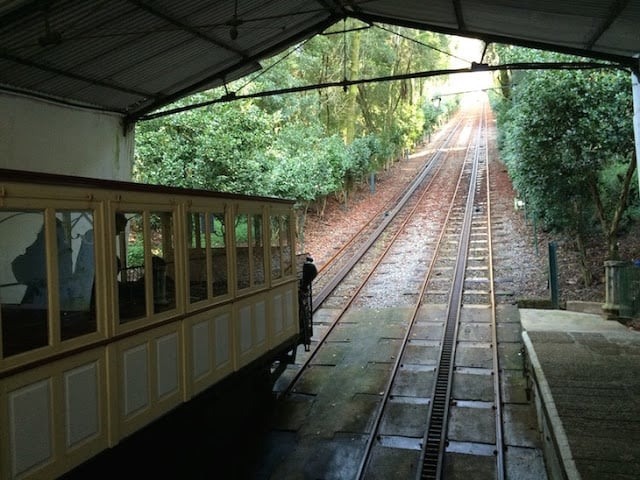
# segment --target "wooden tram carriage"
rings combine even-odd
[[[54,477],[64,473],[225,378],[251,366],[276,360],[294,352],[302,337],[298,316],[298,274],[296,266],[293,201],[52,175],[0,170],[0,478]]]

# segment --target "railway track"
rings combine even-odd
[[[485,128],[479,122],[485,115],[478,112],[461,116],[447,133],[407,194],[398,197],[403,206],[389,204],[324,271],[324,283],[314,284],[315,329],[310,352],[298,350],[298,363],[288,366],[274,386],[275,398],[264,387],[268,382],[265,375],[241,385],[227,401],[208,394],[176,420],[182,429],[166,458],[186,457],[179,467],[189,478],[217,477],[280,480],[317,479],[329,480],[414,479],[544,480],[544,467],[535,416],[527,395],[527,380],[523,365],[517,308],[509,303],[508,289],[496,290],[493,275],[493,239],[498,245],[508,237],[501,220],[492,216]],[[138,459],[141,444],[146,448],[157,439],[161,443],[150,448],[161,450],[178,429],[176,423],[149,432],[142,443],[136,443],[124,454]],[[166,473],[161,460],[153,460],[157,472]],[[241,450],[243,462],[235,460]]]
[[[426,189],[441,166],[443,158],[462,122],[462,118],[458,117],[451,128],[439,140],[432,153],[418,172],[406,190],[402,191],[379,209],[377,213],[347,240],[320,269],[314,284],[315,293],[313,300],[314,310],[315,312],[335,290],[383,232],[388,235],[391,230],[390,225],[403,210],[408,211],[406,207],[411,201],[415,201],[415,191]],[[395,222],[397,226],[402,223],[401,219]]]
[[[372,292],[364,289],[375,287],[376,279],[370,279],[374,274],[385,275],[380,269],[392,264],[401,265],[407,253],[401,237],[403,229],[420,227],[419,222],[425,220],[419,216],[419,208],[438,213],[443,212],[441,199],[432,197],[427,205],[425,198],[435,182],[447,182],[452,172],[457,172],[457,167],[453,164],[447,165],[448,152],[455,143],[456,137],[462,127],[463,118],[456,120],[437,148],[403,194],[382,209],[378,215],[360,229],[327,263],[314,283],[313,312],[317,313],[321,307],[330,309],[332,318],[328,321],[314,319],[316,332],[321,330],[309,354],[305,355],[301,366],[293,377],[287,379],[287,383],[280,388],[283,395],[289,393],[305,370],[316,358],[316,353],[324,344],[352,305],[365,303],[370,306],[374,303]],[[382,296],[386,304],[398,306],[397,299],[391,299],[387,290]],[[433,239],[425,239],[424,245],[428,248]],[[391,260],[395,254],[397,260]],[[409,223],[413,220],[413,226]]]
[[[449,479],[466,478],[507,479],[506,473],[498,337],[492,271],[491,208],[489,196],[486,123],[484,111],[457,123],[405,198],[389,220],[376,226],[368,241],[356,242],[358,254],[349,253],[351,267],[342,266],[342,281],[324,283],[322,296],[313,296],[322,330],[314,346],[297,370],[279,386],[285,408],[304,405],[322,417],[303,426],[282,426],[295,430],[300,451],[310,447],[315,442],[339,443],[349,439],[347,447],[341,446],[350,461],[324,464],[316,478],[392,478]],[[433,193],[445,191],[449,183],[450,198]],[[282,470],[274,477],[290,478]]]
[[[466,463],[470,462],[470,456],[479,457],[480,465],[487,456],[496,461],[493,470],[488,478],[503,478],[503,463],[499,383],[495,383],[492,389],[482,385],[484,378],[498,378],[498,360],[495,354],[495,315],[491,312],[488,327],[491,342],[474,342],[475,354],[482,351],[482,367],[457,357],[456,348],[474,328],[473,324],[461,322],[462,305],[493,309],[490,281],[490,236],[486,195],[486,148],[484,123],[482,115],[465,156],[464,163],[430,267],[422,282],[418,301],[404,338],[380,407],[377,412],[366,449],[356,478],[373,478],[384,466],[384,457],[399,456],[399,450],[421,450],[421,464],[411,476],[426,479],[442,478],[450,461],[444,462],[448,451],[464,450]],[[474,425],[461,428],[453,423],[449,431],[449,420],[453,406],[492,412],[494,429],[484,423],[483,438],[466,437],[451,443],[458,433],[476,430]],[[418,321],[421,307],[429,304],[440,307],[444,321],[438,323],[438,334],[434,337],[424,335]],[[421,427],[403,420],[428,412],[422,437],[416,435]],[[407,390],[405,385],[430,384],[421,392]],[[460,390],[452,396],[454,385]],[[450,467],[446,477],[452,477]],[[464,376],[474,375],[473,380]]]

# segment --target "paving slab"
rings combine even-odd
[[[393,401],[388,404],[382,419],[380,430],[380,435],[391,435],[417,438],[421,439],[424,433],[424,425],[428,423],[429,405],[426,403],[422,404],[412,403],[404,403],[400,401]]]
[[[390,448],[376,444],[373,449],[367,476],[365,480],[412,479],[416,477],[417,470],[420,463],[420,458],[421,452],[418,450],[394,448]]]
[[[466,322],[461,321],[458,330],[458,341],[479,342],[483,342],[487,343],[491,341],[491,325],[486,323]]]
[[[445,455],[445,468],[444,477],[448,480],[468,480],[476,478],[481,479],[496,478],[496,464],[494,455],[480,456],[470,456],[463,453],[447,452]]]
[[[468,305],[464,305],[460,310],[460,322],[478,322],[491,323],[492,313],[490,305],[474,305],[470,304]]]
[[[404,351],[403,358],[403,362],[406,364],[425,365],[429,365],[433,366],[437,364],[439,360],[440,348],[440,342],[431,340],[410,340]]]
[[[398,370],[392,390],[391,394],[395,396],[405,396],[425,398],[429,398],[432,392],[435,379],[435,366],[409,364],[405,364]]]
[[[339,480],[350,478],[355,478],[359,458],[361,457],[365,445],[366,437],[352,434],[338,434],[330,439],[310,439],[298,438],[296,446],[284,454],[287,461],[279,462],[270,476],[264,478],[276,478],[280,480],[299,480],[314,479]]]
[[[502,370],[522,370],[523,366],[523,362],[522,345],[513,343],[501,343],[498,347],[499,363]]]
[[[416,321],[413,326],[410,334],[410,338],[414,340],[427,340],[438,341],[442,338],[443,334],[444,326],[444,322],[432,322]]]
[[[505,454],[505,460],[506,478],[510,480],[538,480],[546,477],[545,462],[540,450],[538,449],[515,447],[508,447]]]
[[[521,342],[521,327],[519,323],[498,323],[497,328],[497,336],[498,342]]]
[[[455,366],[471,367],[488,369],[492,368],[493,363],[493,353],[489,343],[473,342],[461,342],[457,345],[455,357]]]
[[[459,404],[455,404],[450,407],[449,414],[448,441],[461,442],[479,443],[487,445],[492,445],[492,450],[495,449],[495,416],[495,410],[489,405],[482,404],[479,406],[459,406]]]
[[[451,393],[452,399],[461,399],[488,402],[493,402],[494,398],[493,383],[493,377],[490,370],[477,368],[456,367],[452,383]]]
[[[533,449],[539,449],[541,445],[537,423],[535,421],[536,417],[532,412],[533,406],[528,404],[505,404],[503,408],[503,427],[504,441],[505,445],[510,446],[516,445],[520,447],[527,447]]]

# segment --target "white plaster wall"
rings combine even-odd
[[[65,106],[46,101],[23,96],[0,93],[0,168],[24,170],[118,180],[130,180],[133,162],[134,130],[130,129],[127,135],[124,134],[120,116],[73,107]]]

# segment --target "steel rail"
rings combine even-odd
[[[485,150],[486,187],[487,195],[487,216],[488,260],[489,268],[488,268],[490,292],[492,335],[492,359],[495,375],[493,375],[495,415],[497,480],[504,480],[505,476],[504,442],[503,427],[503,411],[502,398],[500,384],[500,367],[498,346],[497,327],[495,293],[493,271],[493,252],[491,218],[491,194],[488,144],[487,140],[487,147]],[[486,125],[486,118],[483,119]]]
[[[422,469],[418,473],[418,480],[437,480],[441,478],[444,464],[443,460],[446,443],[446,436],[452,384],[452,380],[457,334],[464,283],[464,277],[469,249],[473,209],[478,172],[478,161],[480,141],[483,124],[481,119],[476,139],[471,177],[469,183],[468,193],[454,272],[454,276],[449,295],[444,336],[442,343],[439,362],[436,371],[436,377],[429,414],[428,428],[423,438],[422,463]]]
[[[431,260],[421,283],[416,302],[413,307],[409,323],[402,340],[400,350],[396,357],[391,370],[392,374],[387,382],[381,402],[381,404],[376,413],[372,423],[371,433],[368,438],[364,449],[365,453],[361,460],[356,476],[359,479],[363,478],[370,461],[374,441],[377,437],[378,433],[386,407],[391,397],[392,387],[395,381],[400,368],[413,326],[417,320],[419,311],[429,282],[432,276],[435,265],[438,257],[436,252]],[[442,224],[443,225],[437,240],[435,251],[437,252],[441,245],[447,230],[451,216],[456,204],[456,194],[459,189],[465,174],[464,167],[465,162],[463,161],[461,166],[460,173],[457,180],[455,192],[452,196],[446,216]]]
[[[279,395],[286,395],[291,391],[309,364],[315,357],[319,347],[323,345],[330,334],[335,328],[345,313],[353,303],[389,250],[393,246],[393,242],[400,234],[419,204],[421,199],[428,193],[430,186],[443,164],[439,161],[445,146],[449,144],[454,135],[458,130],[463,121],[459,121],[452,129],[450,133],[446,138],[446,142],[440,147],[427,168],[413,181],[410,187],[400,201],[388,216],[390,217],[383,222],[368,239],[346,266],[342,268],[337,276],[338,280],[332,281],[330,285],[325,287],[326,292],[313,298],[314,311],[346,276],[371,247],[385,229],[404,207],[431,170],[437,168],[424,188],[418,201],[408,215],[387,246],[379,256],[377,260],[346,305],[342,307],[339,313],[319,340],[311,353],[301,365],[299,369]]]
[[[449,133],[441,143],[429,161],[412,182],[399,201],[395,203],[393,208],[389,210],[385,209],[380,210],[379,215],[383,216],[383,220],[368,238],[366,242],[352,255],[350,259],[336,274],[312,299],[313,312],[320,308],[323,303],[354,267],[401,210],[434,167],[433,166],[444,154],[444,150],[460,127],[463,119],[459,119]],[[363,228],[350,239],[349,243],[353,244],[358,236],[363,230]],[[343,249],[332,257],[329,262],[334,261]]]
[[[400,194],[396,195],[383,206],[379,208],[376,214],[370,219],[357,231],[352,235],[350,239],[341,246],[327,261],[318,271],[319,275],[325,271],[350,247],[355,243],[360,236],[364,234],[365,230],[372,225],[375,221],[379,221],[380,218],[384,218],[385,213],[389,211],[389,206],[396,206],[402,197]],[[435,160],[441,147],[441,145],[434,150],[436,151],[428,161],[420,169],[409,185],[413,185],[431,162]],[[445,140],[440,144],[444,144]]]

